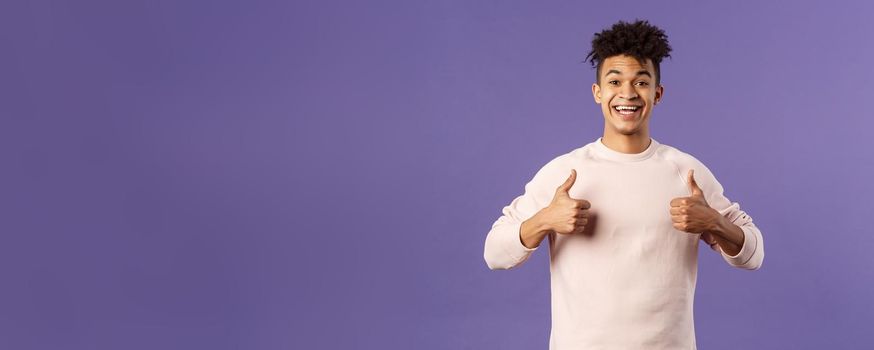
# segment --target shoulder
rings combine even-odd
[[[669,145],[661,144],[658,151],[661,158],[674,164],[680,176],[685,180],[689,170],[694,170],[694,176],[697,182],[704,187],[708,187],[712,185],[718,186],[718,182],[709,168],[701,161],[690,153]]]
[[[659,156],[664,159],[675,163],[679,166],[687,168],[692,167],[703,166],[703,163],[691,154],[669,145],[664,144],[660,144],[660,147],[658,151]]]
[[[556,156],[544,165],[543,169],[559,170],[557,171],[567,172],[588,162],[593,158],[592,143],[587,144],[570,150],[565,153]]]
[[[535,181],[542,183],[557,186],[566,180],[572,169],[576,169],[579,174],[580,166],[585,164],[592,158],[591,143],[567,151],[567,152],[555,156],[539,169],[535,175]]]
[[[690,169],[695,169],[696,174],[700,170],[709,172],[709,170],[704,163],[690,153],[669,145],[661,144],[658,153],[661,158],[676,164],[679,169],[684,171],[683,174]]]

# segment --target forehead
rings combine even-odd
[[[602,74],[606,75],[611,70],[621,71],[623,75],[636,75],[637,72],[641,70],[645,70],[654,74],[654,66],[651,59],[647,58],[644,64],[641,64],[635,57],[624,55],[617,56],[611,56],[604,60],[602,64]]]

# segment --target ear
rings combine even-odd
[[[664,91],[663,85],[659,85],[656,89],[655,93],[655,97],[654,101],[656,104],[660,102],[663,97]]]
[[[601,104],[601,90],[600,86],[596,83],[593,83],[592,88],[592,92],[594,99],[597,104]]]

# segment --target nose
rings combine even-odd
[[[630,100],[638,97],[638,95],[635,90],[632,84],[624,84],[621,88],[619,95],[621,98]]]

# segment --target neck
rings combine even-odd
[[[618,152],[632,154],[640,153],[646,150],[649,146],[651,142],[651,139],[648,133],[636,133],[631,135],[627,135],[615,133],[605,133],[602,139],[602,143],[609,148]]]

